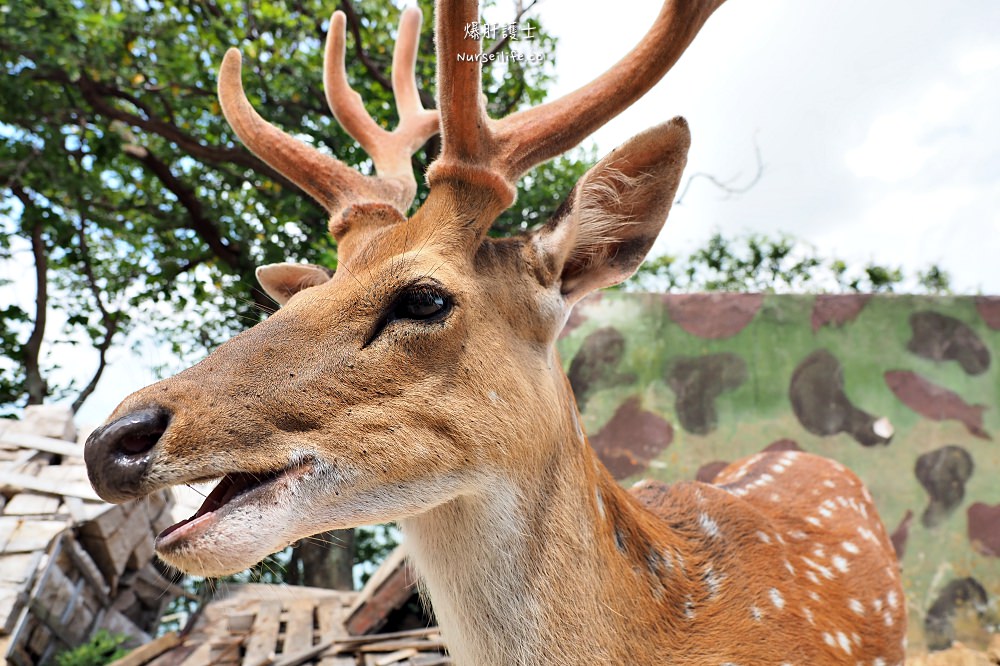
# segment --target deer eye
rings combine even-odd
[[[452,304],[450,298],[439,290],[426,286],[418,286],[407,290],[401,294],[392,311],[390,320],[407,319],[420,321],[433,319],[442,317],[450,311]]]

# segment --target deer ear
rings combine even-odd
[[[256,269],[256,277],[264,291],[275,301],[283,307],[290,298],[301,290],[327,282],[332,277],[332,272],[325,268],[320,266],[309,264],[282,263],[261,266]]]
[[[664,223],[680,181],[691,137],[686,121],[678,117],[637,135],[599,162],[582,177],[559,212],[538,232],[537,241],[552,276],[558,279],[564,297],[572,304],[593,290],[619,283],[631,276],[643,261]]]

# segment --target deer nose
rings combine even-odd
[[[152,407],[130,413],[100,428],[90,435],[85,446],[84,455],[91,484],[102,499],[114,503],[123,502],[143,495],[141,484],[152,457],[151,451],[165,431],[170,421],[170,413],[161,407]]]

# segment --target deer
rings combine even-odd
[[[327,530],[396,521],[456,664],[472,665],[530,664],[893,665],[904,659],[906,615],[898,563],[871,496],[857,476],[836,461],[799,451],[763,452],[733,463],[710,483],[642,481],[627,491],[613,479],[589,445],[554,343],[572,308],[584,295],[626,279],[639,267],[666,219],[683,173],[690,140],[689,124],[680,116],[640,133],[599,161],[580,179],[550,221],[517,237],[493,238],[487,234],[496,218],[514,202],[517,182],[529,169],[570,149],[645,94],[675,63],[722,0],[667,0],[647,33],[623,59],[575,93],[498,119],[489,118],[483,101],[479,40],[464,38],[462,27],[479,20],[476,0],[439,0],[436,6],[437,110],[422,108],[414,79],[414,61],[422,17],[417,9],[403,11],[393,58],[393,83],[400,121],[392,132],[375,123],[346,79],[344,14],[332,15],[324,60],[324,91],[335,118],[371,157],[376,173],[366,176],[265,121],[246,99],[238,50],[227,51],[217,80],[221,110],[246,147],[326,208],[339,255],[336,271],[300,262],[262,266],[257,280],[281,308],[187,370],[128,395],[84,445],[90,481],[109,503],[135,500],[169,486],[217,480],[198,512],[158,535],[155,550],[163,561],[187,573],[215,576],[238,572],[298,540]],[[437,132],[442,149],[427,171],[428,197],[408,218],[417,187],[410,157]]]

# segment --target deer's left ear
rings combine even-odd
[[[558,279],[565,299],[572,304],[593,290],[619,283],[631,276],[640,265],[659,233],[670,209],[685,165],[690,136],[686,120],[678,117],[632,138],[598,163],[582,177],[561,209],[538,233],[537,242],[552,277]]]
[[[261,266],[256,269],[256,278],[265,292],[280,305],[284,306],[290,298],[301,290],[327,282],[332,277],[332,272],[325,268],[320,266],[309,264],[282,263]]]

